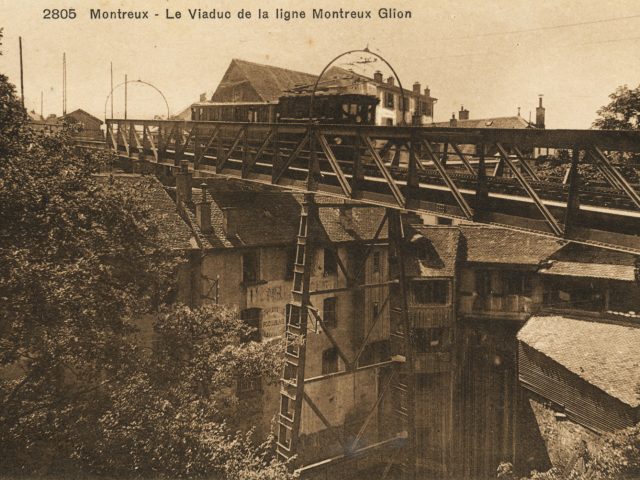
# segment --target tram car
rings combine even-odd
[[[194,104],[191,109],[191,118],[195,121],[251,122],[280,123],[296,123],[308,121],[311,94],[290,94],[281,96],[277,103],[254,102],[204,102]],[[315,95],[313,111],[315,121],[326,124],[352,124],[375,125],[376,109],[379,100],[373,96],[358,94],[329,94],[320,92]]]

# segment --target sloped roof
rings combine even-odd
[[[540,273],[554,275],[587,277],[626,281],[635,281],[636,259],[634,255],[622,252],[613,251],[592,246],[571,243],[560,249],[551,256],[549,266],[540,269]]]
[[[405,263],[405,269],[406,275],[416,277],[454,277],[458,253],[458,249],[461,232],[457,227],[445,226],[435,226],[413,225],[415,233],[411,239],[412,251]]]
[[[497,117],[481,119],[457,120],[455,127],[458,128],[473,128],[477,129],[484,128],[512,129],[535,128],[536,127],[520,116],[509,116],[507,117]],[[449,121],[445,121],[424,125],[428,127],[449,127],[451,126]]]
[[[518,339],[566,368],[573,373],[612,396],[633,407],[640,407],[640,331],[640,327],[624,326],[615,324],[574,319],[558,316],[541,316],[530,318],[517,335]]]
[[[233,59],[227,71],[236,68],[241,72],[264,102],[268,102],[277,101],[280,96],[286,91],[291,89],[297,85],[304,84],[314,83],[318,76],[310,74],[274,66],[261,64],[238,59]],[[217,88],[225,88],[224,79]]]
[[[299,218],[303,195],[284,191],[267,186],[251,185],[224,179],[208,179],[208,198],[212,200],[211,213],[212,233],[208,234],[199,233],[206,239],[208,248],[232,248],[292,244],[296,242],[299,225]],[[384,209],[379,207],[352,208],[349,216],[340,215],[340,208],[319,208],[319,215],[322,225],[317,224],[313,233],[317,238],[329,240],[336,243],[373,238],[380,222],[384,216]],[[230,238],[225,235],[223,209],[234,207],[237,211],[237,235]],[[336,203],[336,199],[317,195],[316,203]],[[200,201],[202,193],[200,189],[193,189],[193,202]],[[387,239],[385,228],[380,239]]]
[[[81,114],[89,117],[95,120],[101,124],[104,122],[100,119],[94,116],[82,109],[78,108],[78,109],[68,113],[61,117],[59,117],[59,121],[67,117],[73,117],[74,114]]]
[[[566,242],[554,238],[497,227],[482,225],[460,225],[459,227],[463,235],[463,241],[464,257],[468,262],[525,265],[537,265],[561,248]]]
[[[134,174],[116,174],[111,176],[106,174],[95,175],[97,181],[104,184],[111,182],[116,186],[121,185],[128,185],[136,188],[144,193],[144,199],[150,209],[151,221],[158,230],[159,242],[169,250],[186,250],[197,248],[192,230],[180,216],[173,200],[165,190],[160,181],[155,176],[145,176]]]

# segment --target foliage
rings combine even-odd
[[[263,443],[250,432],[236,433],[232,427],[237,421],[238,407],[228,400],[235,379],[262,374],[267,380],[276,376],[282,349],[280,342],[239,344],[238,339],[247,332],[243,323],[223,307],[192,309],[181,306],[162,306],[171,295],[173,279],[182,258],[174,252],[167,252],[158,240],[158,228],[148,208],[149,182],[145,179],[135,184],[113,182],[94,174],[109,167],[111,159],[106,153],[78,153],[66,132],[47,136],[29,130],[25,113],[6,77],[0,74],[0,215],[3,225],[0,235],[0,430],[1,474],[71,474],[80,472],[123,476],[203,476],[265,479],[288,478],[284,466],[272,459],[272,442]],[[156,348],[148,349],[136,336],[138,321],[143,317],[155,319],[157,335]]]
[[[611,102],[597,110],[598,117],[593,123],[593,127],[598,129],[621,130],[640,130],[640,85],[634,89],[630,89],[626,84],[617,88],[615,92],[609,95]],[[560,150],[554,155],[540,158],[536,160],[536,171],[542,180],[561,181],[570,165],[570,156],[566,150]],[[629,182],[634,183],[640,183],[640,155],[618,152],[609,152],[607,155],[610,161]],[[584,182],[588,184],[604,184],[606,180],[599,171],[591,159],[582,158],[579,165],[579,173]]]
[[[613,93],[609,95],[611,102],[597,110],[598,118],[593,122],[593,126],[599,129],[622,130],[636,130],[640,129],[640,85],[634,89],[630,89],[626,84],[618,87]]]
[[[640,423],[632,427],[600,437],[600,441],[590,447],[588,451],[582,457],[584,461],[584,468],[576,468],[576,465],[569,466],[568,470],[564,472],[556,468],[543,472],[532,471],[528,476],[519,477],[513,473],[513,466],[509,463],[503,463],[498,467],[497,478],[501,480],[556,480],[599,480],[622,479],[633,479],[640,478]]]

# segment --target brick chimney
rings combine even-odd
[[[223,227],[226,238],[232,238],[238,235],[239,212],[238,208],[234,207],[227,207],[222,209],[223,215]]]
[[[457,125],[457,121],[455,115],[455,113],[452,113],[452,116],[450,120],[450,127],[456,127]]]
[[[413,92],[418,95],[420,95],[421,91],[421,85],[419,82],[415,82],[413,85]]]
[[[377,70],[374,74],[374,81],[377,83],[383,83],[383,76],[382,72],[378,71]]]
[[[387,83],[388,85],[393,86],[394,84],[394,78],[395,77],[391,76],[387,78]]]
[[[424,90],[424,95],[429,98],[430,98],[430,89],[431,88],[427,87]]]
[[[535,126],[538,128],[544,129],[545,127],[545,108],[543,107],[542,96],[543,95],[539,95],[539,105],[536,109],[536,122]]]
[[[183,160],[180,165],[180,169],[176,176],[176,201],[178,204],[183,203],[190,203],[192,198],[191,195],[191,186],[192,174],[188,172],[189,161]]]
[[[459,120],[469,120],[469,110],[465,109],[464,106],[462,106],[460,107],[459,116]]]
[[[211,203],[207,197],[207,184],[202,182],[201,187],[202,193],[201,200],[195,204],[196,210],[196,221],[200,229],[204,233],[212,233],[211,214]]]
[[[207,96],[206,92],[202,93],[201,92],[199,99],[200,102],[206,102],[207,100]]]

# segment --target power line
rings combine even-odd
[[[430,41],[452,40],[461,39],[469,39],[496,36],[540,31],[566,28],[589,25],[632,19],[640,18],[640,14],[625,16],[589,21],[564,24],[538,27],[516,30],[512,30],[497,32],[489,32],[473,35],[444,37],[437,39],[431,39]]]

